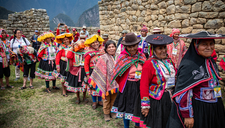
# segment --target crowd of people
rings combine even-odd
[[[84,25],[82,30],[79,34],[75,28],[72,29],[72,33],[70,33],[66,25],[64,25],[65,29],[59,30],[60,23],[55,34],[51,31],[40,34],[36,29],[30,41],[23,36],[21,30],[16,29],[10,42],[6,30],[0,28],[0,78],[1,90],[15,87],[9,84],[10,70],[10,65],[15,65],[15,70],[16,80],[20,79],[20,70],[23,71],[23,85],[20,89],[22,90],[27,89],[26,84],[30,81],[29,89],[33,89],[33,79],[36,77],[45,80],[47,94],[51,92],[49,84],[52,80],[52,89],[60,89],[56,84],[56,79],[60,80],[62,88],[62,96],[67,97],[67,91],[76,93],[76,105],[81,103],[80,93],[84,93],[82,102],[87,103],[89,102],[86,95],[87,92],[92,98],[92,109],[96,109],[99,106],[103,106],[104,117],[105,121],[110,121],[111,118],[122,118],[124,123],[124,128],[129,128],[130,121],[135,122],[135,127],[167,128],[204,128],[225,128],[225,114],[220,85],[218,80],[221,80],[216,62],[215,39],[224,39],[225,35],[212,34],[206,31],[203,31],[198,33],[181,35],[179,29],[173,29],[170,36],[164,35],[160,28],[156,28],[148,35],[148,29],[144,24],[139,35],[123,30],[122,35],[117,44],[112,40],[108,40],[108,34],[101,34],[99,29],[96,33],[90,36]],[[193,39],[188,49],[181,38],[186,38]],[[220,61],[220,65],[225,71],[225,57]],[[6,87],[3,83],[3,76],[5,76],[6,82]],[[35,64],[39,64],[37,70]]]

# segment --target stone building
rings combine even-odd
[[[218,0],[102,0],[98,2],[99,6],[100,29],[104,33],[109,34],[109,38],[116,41],[121,37],[120,33],[122,30],[126,30],[140,34],[140,30],[143,24],[149,28],[149,35],[154,27],[160,27],[164,32],[164,34],[169,35],[172,31],[173,28],[177,28],[181,30],[181,34],[194,33],[204,30],[206,30],[212,33],[225,34],[225,5],[224,1]],[[217,64],[225,54],[225,39],[217,39],[216,42],[215,49],[217,53],[218,57]],[[223,80],[219,82],[223,85],[225,85],[225,72],[219,67],[221,78],[222,76]],[[185,40],[187,47],[190,43],[190,40]]]
[[[23,12],[19,12],[10,14],[8,15],[8,19],[4,25],[6,25],[2,28],[5,28],[7,30],[8,34],[13,35],[13,30],[18,29],[22,30],[23,33],[29,40],[32,35],[33,35],[35,30],[39,30],[41,33],[45,31],[49,31],[50,30],[49,25],[49,17],[45,9],[34,9],[32,8],[31,10],[27,10]]]

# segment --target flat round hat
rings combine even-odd
[[[178,37],[182,38],[186,38],[199,39],[221,39],[225,38],[225,35],[219,34],[213,34],[207,31],[202,31],[197,33],[191,34],[193,33],[189,34],[182,34]]]
[[[173,38],[170,37],[166,35],[160,34],[152,34],[154,35],[149,35],[145,40],[147,43],[155,45],[165,45],[169,44],[173,42]]]

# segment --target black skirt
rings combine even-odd
[[[140,81],[127,81],[127,82],[124,89],[123,93],[120,92],[118,93],[113,106],[110,112],[117,113],[116,115],[118,118],[122,118],[124,117],[125,119],[132,120],[134,110],[135,100],[139,95],[140,91]]]
[[[224,106],[221,98],[218,98],[218,102],[214,103],[208,103],[193,99],[193,103],[194,121],[194,128],[225,128],[225,115]]]
[[[67,62],[62,60],[60,60],[60,75],[66,77],[68,73],[66,70],[67,66]]]
[[[137,99],[136,100],[134,109],[134,113],[132,121],[137,122],[135,123],[140,123],[140,127],[144,127],[159,128],[165,128],[167,123],[168,118],[169,118],[172,102],[171,103],[170,93],[165,91],[161,99],[159,100],[154,99],[150,97],[150,107],[149,112],[147,116],[148,117],[144,117],[141,112],[141,99],[139,95]]]
[[[54,75],[53,76],[53,71],[56,70],[56,65],[54,60],[52,61],[47,61],[41,60],[38,67],[36,72],[35,73],[36,76],[41,79],[45,79],[47,81],[54,80],[56,79]]]
[[[218,98],[218,102],[214,103],[209,103],[201,101],[194,99],[192,99],[192,104],[194,116],[194,127],[192,128],[225,128],[225,112],[223,103],[221,98]],[[178,116],[181,115],[181,114],[179,110],[177,110],[177,104],[173,103],[170,115],[170,117],[167,123],[167,128],[183,128],[184,126],[184,119],[182,116]],[[178,114],[176,113],[179,112]]]
[[[85,71],[83,67],[81,69],[81,76],[77,76],[73,75],[69,72],[68,73],[67,78],[65,83],[65,87],[66,86],[68,91],[75,92],[75,93],[80,92],[84,92],[85,90],[85,89],[82,85],[82,84],[84,80],[85,75]],[[80,77],[80,81],[79,82],[79,77]]]

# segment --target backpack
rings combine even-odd
[[[15,39],[14,37],[12,44],[12,48],[11,46],[12,50],[13,52],[13,45],[15,41]],[[27,43],[24,37],[22,37],[22,38],[26,45],[27,45]]]

